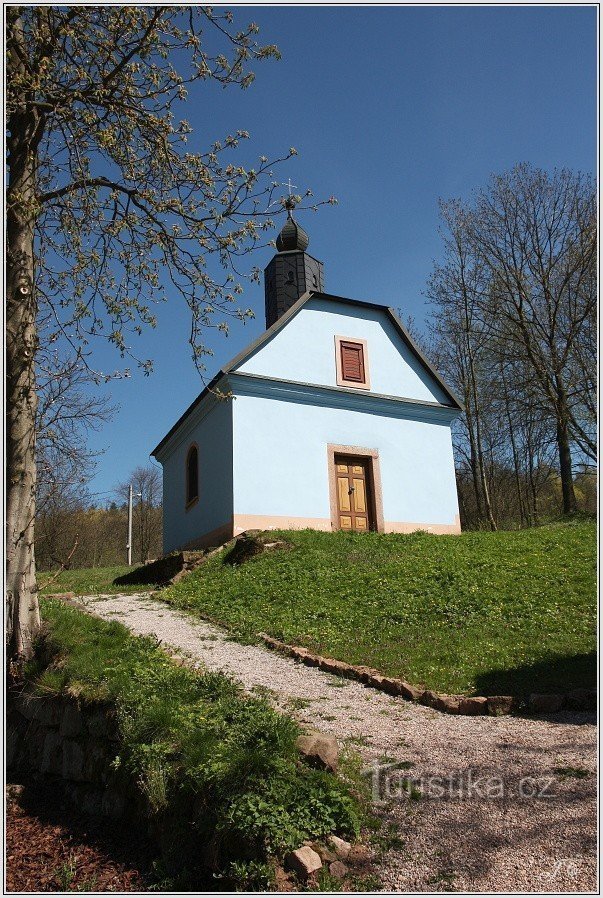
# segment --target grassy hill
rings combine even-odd
[[[238,639],[253,640],[259,631],[351,663],[365,664],[435,690],[471,694],[524,693],[595,684],[596,568],[596,526],[592,521],[551,525],[524,531],[437,536],[419,532],[409,535],[350,534],[307,531],[274,533],[292,544],[292,549],[264,554],[235,568],[223,562],[223,553],[161,595],[172,605],[223,623]]]

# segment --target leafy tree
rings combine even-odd
[[[163,284],[180,294],[192,311],[190,344],[196,364],[203,371],[203,329],[212,325],[227,330],[227,316],[245,317],[250,311],[237,308],[236,260],[262,242],[262,232],[270,227],[276,186],[267,157],[252,169],[231,162],[231,152],[248,134],[242,130],[217,141],[202,152],[188,142],[192,127],[176,113],[194,83],[247,87],[253,79],[249,63],[279,55],[276,48],[256,43],[257,25],[235,30],[231,13],[201,6],[7,6],[7,138],[8,160],[7,209],[7,581],[9,658],[26,658],[40,621],[35,584],[34,535],[36,480],[36,383],[37,319],[42,312],[54,322],[45,339],[67,343],[77,356],[94,335],[105,335],[123,355],[131,354],[127,336],[155,323],[152,304],[163,297]],[[223,276],[213,276],[207,263],[212,253],[221,261]],[[136,360],[149,372],[150,360]]]

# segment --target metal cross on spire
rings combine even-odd
[[[292,184],[290,177],[287,182],[284,183],[280,186],[287,186],[289,194],[284,203],[286,209],[289,217],[291,217],[291,211],[295,208],[296,202],[292,193],[292,189],[297,189],[297,185]]]

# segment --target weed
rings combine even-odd
[[[77,866],[78,856],[71,851],[68,858],[56,871],[56,875],[61,887],[61,891],[69,891],[77,871]]]
[[[381,891],[383,887],[381,879],[377,874],[373,873],[361,876],[357,876],[353,878],[353,891],[359,893],[368,893]]]
[[[441,870],[428,880],[428,884],[439,886],[441,886],[443,891],[454,891],[454,880],[457,875],[454,871],[448,870]]]
[[[326,867],[324,867],[319,870],[316,880],[316,884],[309,886],[308,891],[327,892],[341,892],[341,880],[337,877],[332,875]]]
[[[379,831],[378,831],[371,836],[371,843],[377,852],[382,855],[391,850],[401,850],[405,843],[401,838],[395,825],[391,823],[384,823]]]
[[[232,880],[236,883],[236,891],[253,892],[263,892],[270,891],[274,885],[274,868],[264,862],[256,861],[236,861],[231,863],[220,877],[221,879]]]
[[[302,710],[309,707],[313,700],[303,698],[298,696],[294,696],[287,699],[287,705],[293,710]]]
[[[587,777],[591,774],[587,769],[570,766],[562,766],[554,768],[554,773],[563,778],[569,777],[578,779]]]
[[[361,746],[365,746],[368,741],[368,737],[364,736],[350,736],[346,737],[345,741],[350,744],[355,744]]]
[[[251,688],[251,692],[258,696],[267,700],[275,699],[279,694],[277,692],[269,687],[262,685],[255,685]]]

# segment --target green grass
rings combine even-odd
[[[154,588],[155,584],[128,586],[118,586],[113,584],[114,579],[134,570],[128,566],[114,566],[114,567],[65,570],[46,587],[46,585],[54,573],[45,571],[37,573],[38,584],[42,595],[50,595],[56,593],[72,592],[77,595],[87,595],[103,593],[134,593]]]
[[[596,525],[591,521],[573,523],[560,523],[522,531],[436,536],[421,532],[408,535],[353,534],[307,531],[274,533],[294,544],[292,550],[267,553],[235,568],[224,563],[220,554],[161,595],[174,606],[222,622],[240,640],[254,640],[259,631],[351,663],[367,665],[438,691],[472,694],[516,694],[595,685],[596,570]]]
[[[72,694],[84,702],[108,702],[116,705],[121,743],[115,766],[144,793],[152,812],[175,822],[171,826],[177,865],[186,865],[186,849],[193,858],[209,843],[216,844],[225,863],[259,861],[331,832],[357,836],[361,812],[358,801],[341,778],[302,764],[295,746],[299,726],[289,717],[274,711],[265,699],[246,696],[241,687],[220,673],[200,674],[173,664],[152,639],[132,636],[119,622],[106,623],[53,599],[45,599],[41,607],[48,631],[26,673],[31,688],[44,695]],[[178,810],[187,799],[195,811],[191,827],[186,817],[179,819]]]

